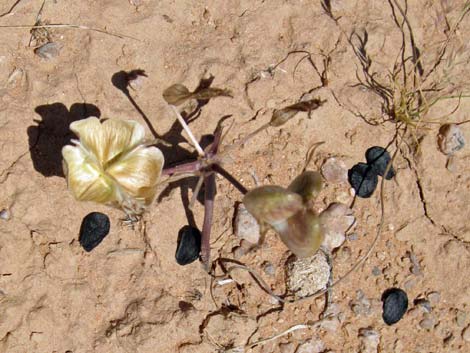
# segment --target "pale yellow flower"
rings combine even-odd
[[[164,157],[161,151],[155,147],[149,147],[145,140],[145,131],[143,126],[135,121],[107,120],[102,123],[95,116],[86,119],[73,122],[69,128],[78,136],[79,140],[72,140],[73,145],[64,146],[62,150],[64,170],[69,189],[78,201],[92,201],[120,207],[130,215],[140,215],[156,196],[157,185],[164,163]]]

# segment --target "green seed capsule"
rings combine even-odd
[[[293,192],[279,186],[271,186],[269,185],[256,188],[247,193],[244,198],[243,202],[248,211],[259,221],[269,223],[271,226],[276,223],[284,221],[299,211],[303,209],[303,205],[301,196]]]
[[[304,202],[309,201],[317,197],[322,188],[322,178],[320,173],[311,171],[305,171],[294,179],[289,186],[288,190],[296,193],[302,196]]]
[[[282,240],[285,244],[297,257],[302,258],[313,256],[319,249],[324,237],[323,229],[322,229],[319,218],[312,210],[303,210],[298,212],[287,220],[287,221],[273,225],[273,227],[280,236]]]

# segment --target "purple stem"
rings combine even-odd
[[[223,129],[221,125],[218,125],[214,133],[214,139],[209,149],[209,153],[213,155],[214,155],[217,153],[221,140]]]
[[[204,174],[204,186],[205,190],[204,201],[204,218],[202,230],[201,255],[202,262],[205,270],[209,273],[210,267],[210,239],[213,216],[214,200],[216,191],[215,188],[215,173]]]
[[[172,167],[164,168],[162,171],[162,175],[172,175],[178,173],[184,173],[193,172],[197,171],[201,169],[202,165],[201,161],[197,160],[195,161],[182,164]]]

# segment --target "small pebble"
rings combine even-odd
[[[326,181],[333,183],[345,183],[348,181],[348,177],[347,168],[344,162],[333,157],[328,159],[327,159],[321,168],[321,172]]]
[[[462,337],[466,342],[470,342],[470,325],[466,327],[462,332]]]
[[[414,300],[414,305],[415,305],[421,308],[422,311],[426,313],[430,313],[432,310],[431,304],[428,300],[421,298]]]
[[[333,333],[337,331],[340,327],[341,325],[339,321],[338,317],[334,316],[332,317],[326,318],[325,320],[320,323],[320,328],[321,328],[328,331]]]
[[[324,240],[322,244],[324,247],[331,251],[341,246],[345,240],[345,232],[355,223],[355,218],[353,215],[353,211],[346,205],[339,203],[332,203],[320,215],[320,221],[324,230]]]
[[[462,149],[465,145],[465,139],[461,130],[458,125],[454,124],[446,124],[440,127],[438,138],[438,142],[439,148],[443,154],[448,155],[452,155],[456,152]]]
[[[89,252],[99,245],[108,234],[110,230],[110,221],[108,216],[102,213],[98,212],[93,212],[84,217],[80,228],[79,243],[81,244],[85,251]]]
[[[382,271],[376,266],[374,266],[373,270],[372,268],[372,273],[374,276],[378,276],[382,274]]]
[[[407,310],[408,306],[408,299],[407,295],[403,290],[396,288],[392,288],[385,291],[382,296],[383,306],[383,315],[382,315],[384,322],[388,325],[392,325],[399,321],[403,317]]]
[[[368,165],[364,163],[359,163],[354,166],[348,171],[348,178],[351,185],[354,188],[356,195],[362,198],[368,198],[372,195],[376,188],[378,183],[378,177],[376,172]]]
[[[384,176],[388,164],[391,160],[391,156],[383,147],[376,146],[369,148],[366,152],[366,158],[367,162],[374,170],[379,176]],[[392,165],[384,179],[391,180],[395,175],[395,171]]]
[[[466,313],[464,311],[458,310],[456,314],[455,320],[457,325],[460,327],[463,327],[465,325],[466,319]]]
[[[258,244],[260,236],[260,228],[258,223],[254,217],[249,213],[244,205],[240,203],[237,208],[234,225],[234,232],[237,237],[244,239],[252,244]]]
[[[367,316],[371,314],[371,305],[370,301],[365,295],[362,290],[357,290],[356,293],[356,299],[349,304],[351,309],[356,315],[360,315]]]
[[[198,259],[200,253],[201,247],[201,233],[197,228],[189,226],[184,226],[179,232],[178,237],[177,250],[176,248],[175,258],[178,264],[183,266],[191,263]]]
[[[435,320],[430,316],[426,316],[424,319],[419,322],[419,325],[422,329],[429,330],[433,329],[435,325]]]
[[[0,212],[0,219],[7,221],[11,218],[11,214],[9,210],[7,209],[2,209]]]
[[[416,284],[416,280],[413,278],[410,279],[404,282],[404,288],[407,290],[411,290]]]
[[[363,353],[374,353],[378,352],[378,348],[380,341],[380,333],[370,327],[366,327],[368,328],[361,328],[359,331],[359,338],[360,336],[362,342],[360,352]]]
[[[62,45],[58,43],[54,42],[49,42],[35,49],[34,52],[37,55],[41,58],[46,60],[50,60],[58,56],[62,47]]]
[[[436,305],[440,300],[440,294],[441,293],[433,291],[435,292],[430,292],[427,296],[428,299],[432,305]]]
[[[275,274],[275,269],[274,265],[270,262],[267,261],[262,264],[262,266],[263,270],[266,274],[270,276],[274,276]]]

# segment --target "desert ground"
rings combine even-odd
[[[1,0],[0,11],[0,352],[277,352],[281,353],[358,352],[470,352],[470,150],[467,145],[450,157],[440,151],[437,136],[443,123],[457,123],[465,138],[470,141],[469,63],[470,2],[442,0],[220,1],[81,0]],[[332,253],[333,280],[343,277],[367,252],[379,231],[377,243],[360,267],[331,289],[329,316],[322,321],[325,295],[285,304],[269,295],[247,271],[223,272],[232,260],[251,268],[280,296],[286,293],[286,263],[291,253],[272,230],[267,233],[264,244],[250,247],[233,232],[234,214],[243,196],[226,180],[218,176],[211,244],[214,278],[205,271],[199,260],[182,267],[174,261],[179,230],[187,224],[202,226],[204,207],[199,201],[190,211],[187,206],[197,179],[193,178],[162,186],[155,202],[133,228],[124,223],[122,210],[89,202],[77,202],[68,190],[62,167],[61,148],[73,138],[69,123],[92,116],[108,119],[132,119],[145,125],[148,135],[161,138],[166,167],[196,158],[194,151],[161,94],[171,84],[180,83],[194,91],[202,79],[213,76],[212,86],[231,90],[234,98],[216,97],[200,108],[188,124],[199,140],[211,135],[223,116],[227,133],[222,146],[231,145],[269,121],[274,111],[309,97],[325,100],[324,104],[310,113],[300,112],[283,126],[268,128],[232,153],[224,167],[249,189],[258,183],[286,186],[303,170],[310,147],[319,142],[307,169],[318,171],[331,156],[349,168],[365,160],[364,153],[371,146],[388,147],[397,176],[382,183],[370,198],[355,198],[348,182],[326,182],[314,205],[318,211],[337,201],[351,206],[356,220],[342,245]],[[78,240],[82,218],[95,211],[109,215],[111,232],[92,252],[85,252]],[[404,289],[409,301],[407,313],[391,327],[382,320],[382,293],[393,287]],[[134,70],[144,70],[147,76],[128,89],[122,79]],[[55,43],[51,51],[40,49],[46,43]],[[192,101],[180,109],[196,109]]]

